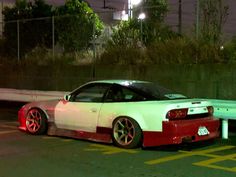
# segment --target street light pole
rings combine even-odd
[[[1,37],[3,34],[3,0],[1,2]]]
[[[143,41],[143,20],[144,20],[146,16],[145,13],[141,13],[138,18],[140,21],[140,26],[141,30],[140,28],[141,35],[141,39],[140,39],[142,43]]]
[[[179,16],[178,20],[178,24],[179,22],[178,26],[178,30],[179,34],[182,34],[182,0],[179,0],[179,13],[178,11],[179,15],[178,18]]]
[[[132,19],[133,17],[133,7],[134,5],[138,5],[142,0],[128,0],[128,15],[129,19]]]
[[[199,0],[195,0],[197,1],[196,4],[196,39],[200,38],[199,37],[199,26],[200,12],[200,4]]]
[[[131,19],[132,17],[132,0],[128,0],[128,18]]]

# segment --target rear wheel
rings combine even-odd
[[[40,110],[36,108],[31,109],[27,114],[26,121],[26,127],[28,132],[32,134],[38,135],[40,134],[44,134],[46,132],[47,128],[47,120],[45,114]]]
[[[142,138],[142,131],[140,127],[136,121],[130,118],[124,117],[119,117],[121,118],[117,118],[113,123],[113,141],[115,144],[116,145],[123,148],[134,148],[139,146],[141,142]]]

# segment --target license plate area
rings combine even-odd
[[[205,126],[201,126],[200,128],[199,126],[198,133],[199,136],[204,136],[209,134],[210,133],[206,127]]]

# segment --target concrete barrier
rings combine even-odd
[[[0,100],[13,101],[26,102],[41,101],[45,100],[58,99],[63,98],[64,95],[69,93],[70,92],[58,91],[49,91],[31,90],[23,90],[4,88],[0,88]]]

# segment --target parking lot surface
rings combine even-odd
[[[236,136],[235,132],[230,132],[230,138],[226,140],[219,139],[214,141],[174,146],[166,146],[143,149],[124,149],[118,148],[110,144],[104,144],[59,137],[45,136],[33,136],[17,130],[17,111],[21,105],[8,105],[6,106],[1,104],[0,111],[0,177],[43,177],[50,177],[54,176],[61,177],[115,177],[197,177],[201,176],[206,177],[235,177],[236,173]]]

